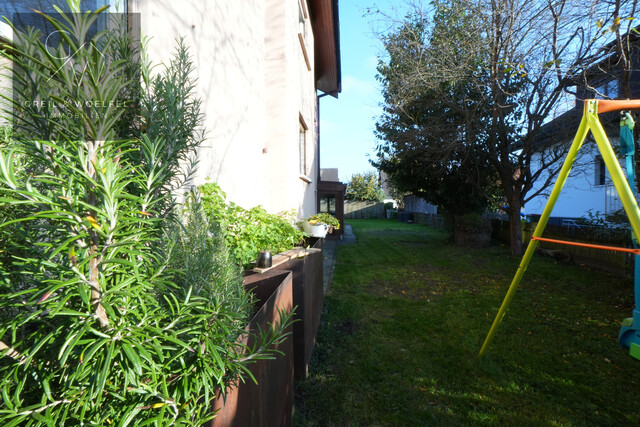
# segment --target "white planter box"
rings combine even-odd
[[[316,225],[311,224],[307,221],[303,221],[302,224],[303,231],[307,234],[312,237],[325,238],[327,233],[329,229],[329,224],[314,224]]]

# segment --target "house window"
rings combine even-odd
[[[55,27],[34,11],[37,10],[64,21],[59,15],[60,11],[64,14],[70,13],[70,9],[63,2],[59,10],[51,4],[56,2],[45,0],[16,0],[9,2],[0,2],[0,16],[7,17],[17,28],[33,27],[41,32],[43,43],[49,43],[52,39],[57,44],[59,37],[54,37],[51,39],[45,39],[45,35],[59,33]],[[109,12],[122,14],[127,13],[127,1],[113,0],[84,0],[79,3],[81,13],[95,11],[105,6],[109,6]],[[107,15],[103,14],[89,29],[87,39],[94,37],[97,32],[105,30],[113,24]],[[4,22],[0,18],[0,38],[11,43],[13,33],[12,29]]]
[[[298,1],[299,23],[298,21],[299,29],[299,33],[302,34],[303,38],[306,38],[306,21],[307,17],[305,8],[303,4],[304,0],[300,0]]]
[[[49,0],[16,0],[0,2],[0,16],[5,16],[11,20],[13,19],[13,14],[18,13],[34,13],[34,9],[50,14],[59,13],[52,5],[59,4],[63,12],[70,10],[66,6],[65,2],[52,2]],[[112,12],[126,13],[127,2],[115,0],[83,0],[80,4],[81,12],[94,11],[106,5],[110,6]]]
[[[307,33],[307,25],[308,15],[306,7],[306,0],[298,0],[298,36],[300,43],[304,59],[308,70],[311,71],[311,65],[308,54],[306,45]]]
[[[606,167],[602,156],[599,155],[595,157],[595,185],[601,186],[606,184]]]
[[[619,85],[617,79],[613,79],[606,82],[599,86],[596,90],[598,95],[607,98],[611,98],[611,99],[619,97]]]
[[[336,198],[335,194],[321,194],[320,199],[320,203],[319,212],[325,213],[329,213],[335,216],[336,212]]]
[[[304,177],[308,176],[307,175],[307,154],[306,156],[307,148],[306,146],[307,132],[308,129],[303,119],[300,117],[299,128],[299,147],[300,175]]]

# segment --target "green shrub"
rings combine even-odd
[[[370,171],[365,173],[359,173],[353,174],[347,185],[345,196],[346,200],[374,201],[379,202],[383,201],[384,195],[379,178],[375,172]]]
[[[311,224],[316,224],[320,223],[322,224],[326,224],[336,229],[340,229],[340,224],[339,220],[332,215],[328,213],[323,212],[319,213],[309,216],[306,220]]]
[[[304,233],[293,225],[293,212],[285,213],[277,215],[268,213],[265,209],[259,206],[248,210],[226,200],[226,195],[216,183],[209,183],[198,187],[201,197],[201,202],[208,219],[216,224],[224,231],[227,243],[238,262],[248,268],[251,262],[255,261],[260,250],[269,250],[275,254],[293,248],[304,240]]]
[[[463,215],[457,216],[454,218],[455,222],[455,229],[468,232],[478,232],[482,231],[491,230],[491,225],[490,221],[481,214],[475,213],[468,213]]]
[[[0,273],[0,417],[9,425],[201,425],[213,417],[209,401],[238,375],[247,373],[247,363],[273,354],[265,349],[282,339],[288,319],[261,334],[254,348],[244,349],[236,340],[243,331],[252,301],[242,290],[240,274],[215,227],[207,225],[198,203],[192,203],[184,215],[179,212],[172,195],[187,177],[180,164],[191,159],[200,139],[196,130],[200,124],[199,102],[193,99],[192,63],[181,41],[173,59],[157,77],[151,79],[148,64],[136,71],[127,32],[103,32],[90,36],[85,31],[101,12],[46,18],[65,36],[74,55],[70,60],[59,52],[54,55],[40,42],[38,32],[14,30],[14,45],[9,57],[14,63],[14,141],[0,146],[1,258]],[[118,106],[124,102],[135,107],[135,120]],[[132,86],[132,77],[142,72],[143,88]],[[35,93],[43,102],[30,104]]]
[[[21,258],[28,259],[35,253],[28,243],[21,223],[12,222],[14,219],[30,215],[32,210],[28,206],[11,204],[5,203],[0,201],[0,223],[5,225],[0,228],[0,265],[9,267],[15,258]],[[0,129],[0,148],[7,150],[12,150],[16,147],[10,126],[2,126]],[[24,270],[20,269],[7,269],[0,268],[0,283],[8,283],[12,281],[16,282],[21,280],[24,276]],[[25,161],[24,157],[16,152],[13,157],[13,162],[14,174],[22,180],[25,180]],[[0,186],[0,200],[2,200],[11,194],[4,188]]]

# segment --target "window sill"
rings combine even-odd
[[[307,177],[307,176],[300,174],[299,176],[300,180],[304,181],[305,183],[310,184],[312,183],[312,180]]]

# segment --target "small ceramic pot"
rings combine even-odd
[[[272,266],[272,253],[269,251],[265,250],[263,251],[259,251],[258,257],[257,260],[257,268],[268,268]]]

